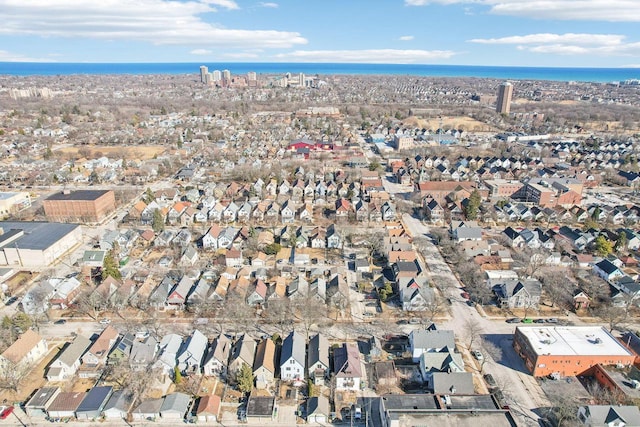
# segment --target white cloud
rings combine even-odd
[[[242,52],[238,53],[227,53],[222,55],[225,57],[235,59],[255,59],[259,58],[259,55],[255,53],[245,52]]]
[[[460,4],[477,4],[489,7],[490,12],[494,14],[516,16],[538,19],[567,20],[603,21],[620,22],[640,22],[640,1],[634,0],[405,0],[405,6],[423,6],[435,4],[443,5]]]
[[[399,37],[399,40],[402,41],[410,41],[414,39],[414,36],[410,35],[405,35],[407,36],[403,36]]]
[[[280,6],[276,3],[272,2],[261,2],[258,4],[262,7],[269,8],[277,8]]]
[[[581,34],[569,33],[563,34],[541,33],[521,36],[513,36],[489,39],[473,39],[468,42],[484,44],[492,44],[515,45],[518,50],[547,54],[570,55],[615,56],[630,56],[640,55],[640,42],[624,43],[626,36],[613,34]]]
[[[19,54],[14,53],[4,50],[0,50],[0,62],[57,62],[50,58],[35,58],[29,57]],[[60,56],[57,54],[50,54],[47,56]]]
[[[372,49],[370,50],[328,50],[308,51],[300,50],[276,55],[275,58],[282,60],[293,60],[301,62],[325,62],[348,63],[386,63],[395,64],[426,63],[442,59],[449,59],[457,53],[450,51],[445,51],[405,50],[383,49]]]
[[[202,49],[195,49],[190,51],[190,54],[197,55],[207,55],[212,53],[212,50]]]
[[[204,3],[222,7],[230,10],[234,10],[239,9],[239,8],[238,4],[234,1],[230,0],[200,0]]]
[[[512,36],[499,38],[485,39],[473,39],[468,41],[475,43],[488,44],[533,44],[556,43],[571,43],[579,45],[615,45],[621,43],[625,36],[612,34],[582,34],[570,33],[562,34],[540,33],[538,34],[532,34],[521,36]]]
[[[204,45],[208,47],[245,48],[288,48],[295,45],[306,44],[307,40],[298,33],[272,30],[251,30],[229,29],[213,25],[201,19],[200,15],[215,11],[211,4],[221,5],[232,9],[236,3],[229,0],[210,0],[206,3],[195,1],[159,0],[100,0],[0,0],[0,8],[3,12],[3,22],[0,28],[0,35],[22,35],[31,36],[143,41],[161,45]]]

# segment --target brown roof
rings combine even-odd
[[[140,235],[141,238],[147,241],[150,241],[154,239],[155,235],[156,234],[152,231],[154,230],[146,229],[148,230],[143,231]]]
[[[261,367],[263,367],[269,371],[275,374],[275,345],[273,341],[269,338],[263,340],[258,344],[255,358],[254,367],[254,371]]]
[[[15,363],[20,363],[27,354],[43,340],[42,336],[30,329],[24,333],[9,347],[2,353],[2,356],[9,361]]]
[[[220,409],[221,401],[220,397],[216,395],[209,395],[201,397],[196,413],[199,415],[202,414],[211,414],[217,417],[219,413]]]
[[[75,411],[85,397],[87,393],[85,392],[61,392],[54,400],[47,409],[49,411]]]
[[[117,330],[111,326],[109,324],[102,332],[91,347],[88,352],[94,355],[101,356],[105,354],[109,351],[113,343],[117,338],[119,334]]]

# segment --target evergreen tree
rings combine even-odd
[[[467,219],[471,220],[475,220],[478,215],[480,206],[482,201],[481,196],[477,189],[472,192],[467,201],[467,203],[464,208],[464,212]]]
[[[155,233],[159,233],[163,231],[164,231],[165,226],[164,219],[159,209],[155,209],[153,212],[152,224],[152,228]]]
[[[628,243],[628,239],[626,233],[624,232],[620,232],[616,241],[615,248],[616,251],[623,251],[628,248],[627,247]]]
[[[247,364],[243,364],[237,376],[238,389],[244,393],[248,393],[252,391],[253,385],[253,375],[252,370]]]
[[[107,277],[111,277],[118,280],[122,277],[121,273],[119,269],[119,265],[112,250],[106,254],[104,259],[103,264],[101,275],[101,279],[104,281]]]

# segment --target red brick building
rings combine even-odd
[[[49,221],[64,222],[99,222],[115,211],[115,196],[113,190],[82,190],[78,191],[66,191],[55,194],[44,200],[43,205],[46,217]]]
[[[633,364],[635,356],[603,327],[597,326],[539,326],[523,326],[517,327],[514,336],[514,347],[517,353],[522,357],[527,368],[535,377],[542,377],[557,373],[562,376],[574,376],[585,373],[598,364],[607,365],[629,365]]]

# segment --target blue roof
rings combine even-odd
[[[110,396],[112,392],[112,386],[98,386],[100,387],[95,387],[89,390],[84,398],[78,407],[76,411],[77,413],[84,412],[88,412],[92,411],[101,410],[106,403]]]

